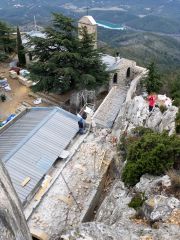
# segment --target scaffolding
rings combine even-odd
[[[96,95],[95,90],[83,90],[77,93],[77,101],[79,104],[80,111],[79,113],[83,112],[86,107],[88,107],[94,111],[95,109],[95,105]]]

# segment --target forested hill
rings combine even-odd
[[[180,0],[114,0],[68,0],[5,0],[0,0],[0,20],[4,20],[14,25],[18,25],[23,26],[25,30],[29,31],[33,29],[33,22],[34,16],[36,16],[37,24],[41,26],[46,26],[49,22],[51,12],[60,12],[72,17],[78,19],[87,13],[87,5],[89,8],[89,14],[93,16],[96,21],[104,21],[120,25],[126,26],[127,30],[125,31],[117,31],[98,28],[98,39],[107,43],[111,48],[110,52],[117,51],[111,49],[115,48],[120,51],[121,55],[127,58],[134,59],[141,65],[145,65],[152,59],[158,62],[161,69],[173,68],[174,69],[178,68],[180,63],[180,43],[174,37],[180,38],[180,16],[179,12],[180,8]],[[162,33],[166,35],[171,34],[172,38],[155,34],[154,33],[162,34]]]
[[[76,0],[29,0],[0,0],[0,18],[10,22],[13,24],[25,25],[32,22],[35,14],[38,24],[42,24],[47,22],[50,18],[50,12],[60,12],[75,18],[78,18],[87,13],[87,7],[89,7],[89,13],[94,16],[96,20],[109,21],[113,23],[122,24],[132,28],[143,30],[156,32],[173,33],[180,33],[179,20],[180,22],[180,16],[179,12],[180,8],[180,0],[120,0],[122,1],[116,0],[80,0],[82,1]]]
[[[99,31],[99,39],[103,42],[109,44],[105,48],[107,52],[112,54],[116,52],[120,52],[120,56],[135,60],[139,65],[146,66],[149,62],[154,61],[158,64],[159,69],[162,71],[175,70],[180,68],[180,41],[168,36],[162,36],[146,32],[126,31],[118,31],[100,28]]]

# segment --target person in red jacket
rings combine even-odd
[[[151,95],[148,96],[149,107],[149,111],[150,113],[153,109],[155,105],[156,97],[156,96],[151,94]]]

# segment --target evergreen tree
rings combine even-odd
[[[97,87],[95,86],[100,86],[104,84],[109,78],[109,74],[105,70],[106,66],[102,63],[101,58],[101,54],[98,49],[94,49],[94,38],[93,34],[88,34],[86,26],[79,31],[81,31],[81,35],[79,53],[81,57],[81,60],[79,68],[81,71],[81,75],[77,84],[78,84],[79,88],[87,88],[89,89]]]
[[[20,66],[22,66],[26,65],[26,62],[25,51],[24,47],[22,43],[20,31],[18,25],[17,27],[17,50],[18,58]]]
[[[144,79],[144,86],[145,86],[148,93],[155,92],[159,92],[159,90],[160,90],[162,86],[162,82],[159,74],[157,70],[156,66],[157,65],[153,62],[149,64],[148,69],[148,74],[147,78]]]
[[[30,67],[31,78],[38,83],[34,87],[35,91],[61,92],[65,92],[71,89],[93,88],[103,83],[108,79],[108,75],[105,71],[105,68],[100,60],[100,54],[94,50],[91,36],[88,36],[87,31],[84,35],[84,37],[81,41],[78,37],[76,28],[73,20],[60,14],[53,14],[53,22],[52,26],[46,28],[44,32],[46,36],[45,38],[34,37],[30,38],[30,46],[34,46],[32,53],[36,60]]]
[[[178,170],[180,165],[180,138],[175,135],[169,136],[166,132],[162,133],[150,132],[152,131],[145,130],[143,135],[133,140],[131,139],[128,140],[127,153],[127,159],[126,157],[127,162],[123,170],[122,175],[122,179],[126,185],[133,186],[139,181],[141,176],[147,173],[153,175],[160,175],[164,173],[173,167]]]
[[[14,51],[15,47],[15,40],[12,34],[13,30],[9,25],[1,21],[0,22],[0,55],[7,54],[9,54]]]

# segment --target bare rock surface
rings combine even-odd
[[[178,108],[174,106],[169,107],[164,113],[161,113],[160,109],[156,106],[151,113],[149,113],[147,100],[146,102],[142,96],[137,96],[132,99],[128,101],[125,102],[117,118],[114,129],[117,133],[118,137],[121,132],[127,130],[125,131],[129,132],[134,128],[140,126],[147,127],[145,128],[150,128],[155,131],[162,132],[163,130],[167,130],[169,132],[169,136],[175,132],[175,118],[178,111]]]
[[[140,222],[136,222],[134,217],[135,213],[135,210],[127,206],[130,201],[132,196],[128,189],[124,185],[121,181],[117,181],[114,186],[110,194],[106,197],[99,210],[96,216],[95,222],[81,224],[77,227],[71,229],[67,231],[60,237],[53,238],[56,240],[77,240],[75,239],[82,240],[136,240],[174,240],[179,239],[180,235],[179,230],[179,222],[170,221],[167,219],[171,219],[171,214],[166,214],[166,208],[171,209],[171,212],[176,211],[176,216],[178,212],[177,209],[180,203],[174,198],[169,198],[164,196],[160,196],[164,205],[164,212],[166,216],[163,221],[158,222],[157,227],[153,228],[145,221]]]
[[[168,219],[174,209],[180,209],[180,201],[177,199],[173,197],[166,197],[162,195],[156,195],[146,200],[143,206],[143,212],[146,218],[152,221],[164,220],[164,221]]]
[[[170,186],[171,186],[171,181],[168,175],[160,176],[152,176],[148,174],[144,174],[140,179],[140,181],[135,185],[134,189],[138,192],[144,192],[147,197],[149,197],[154,194],[157,194],[159,190],[159,186],[164,186],[166,188]]]

